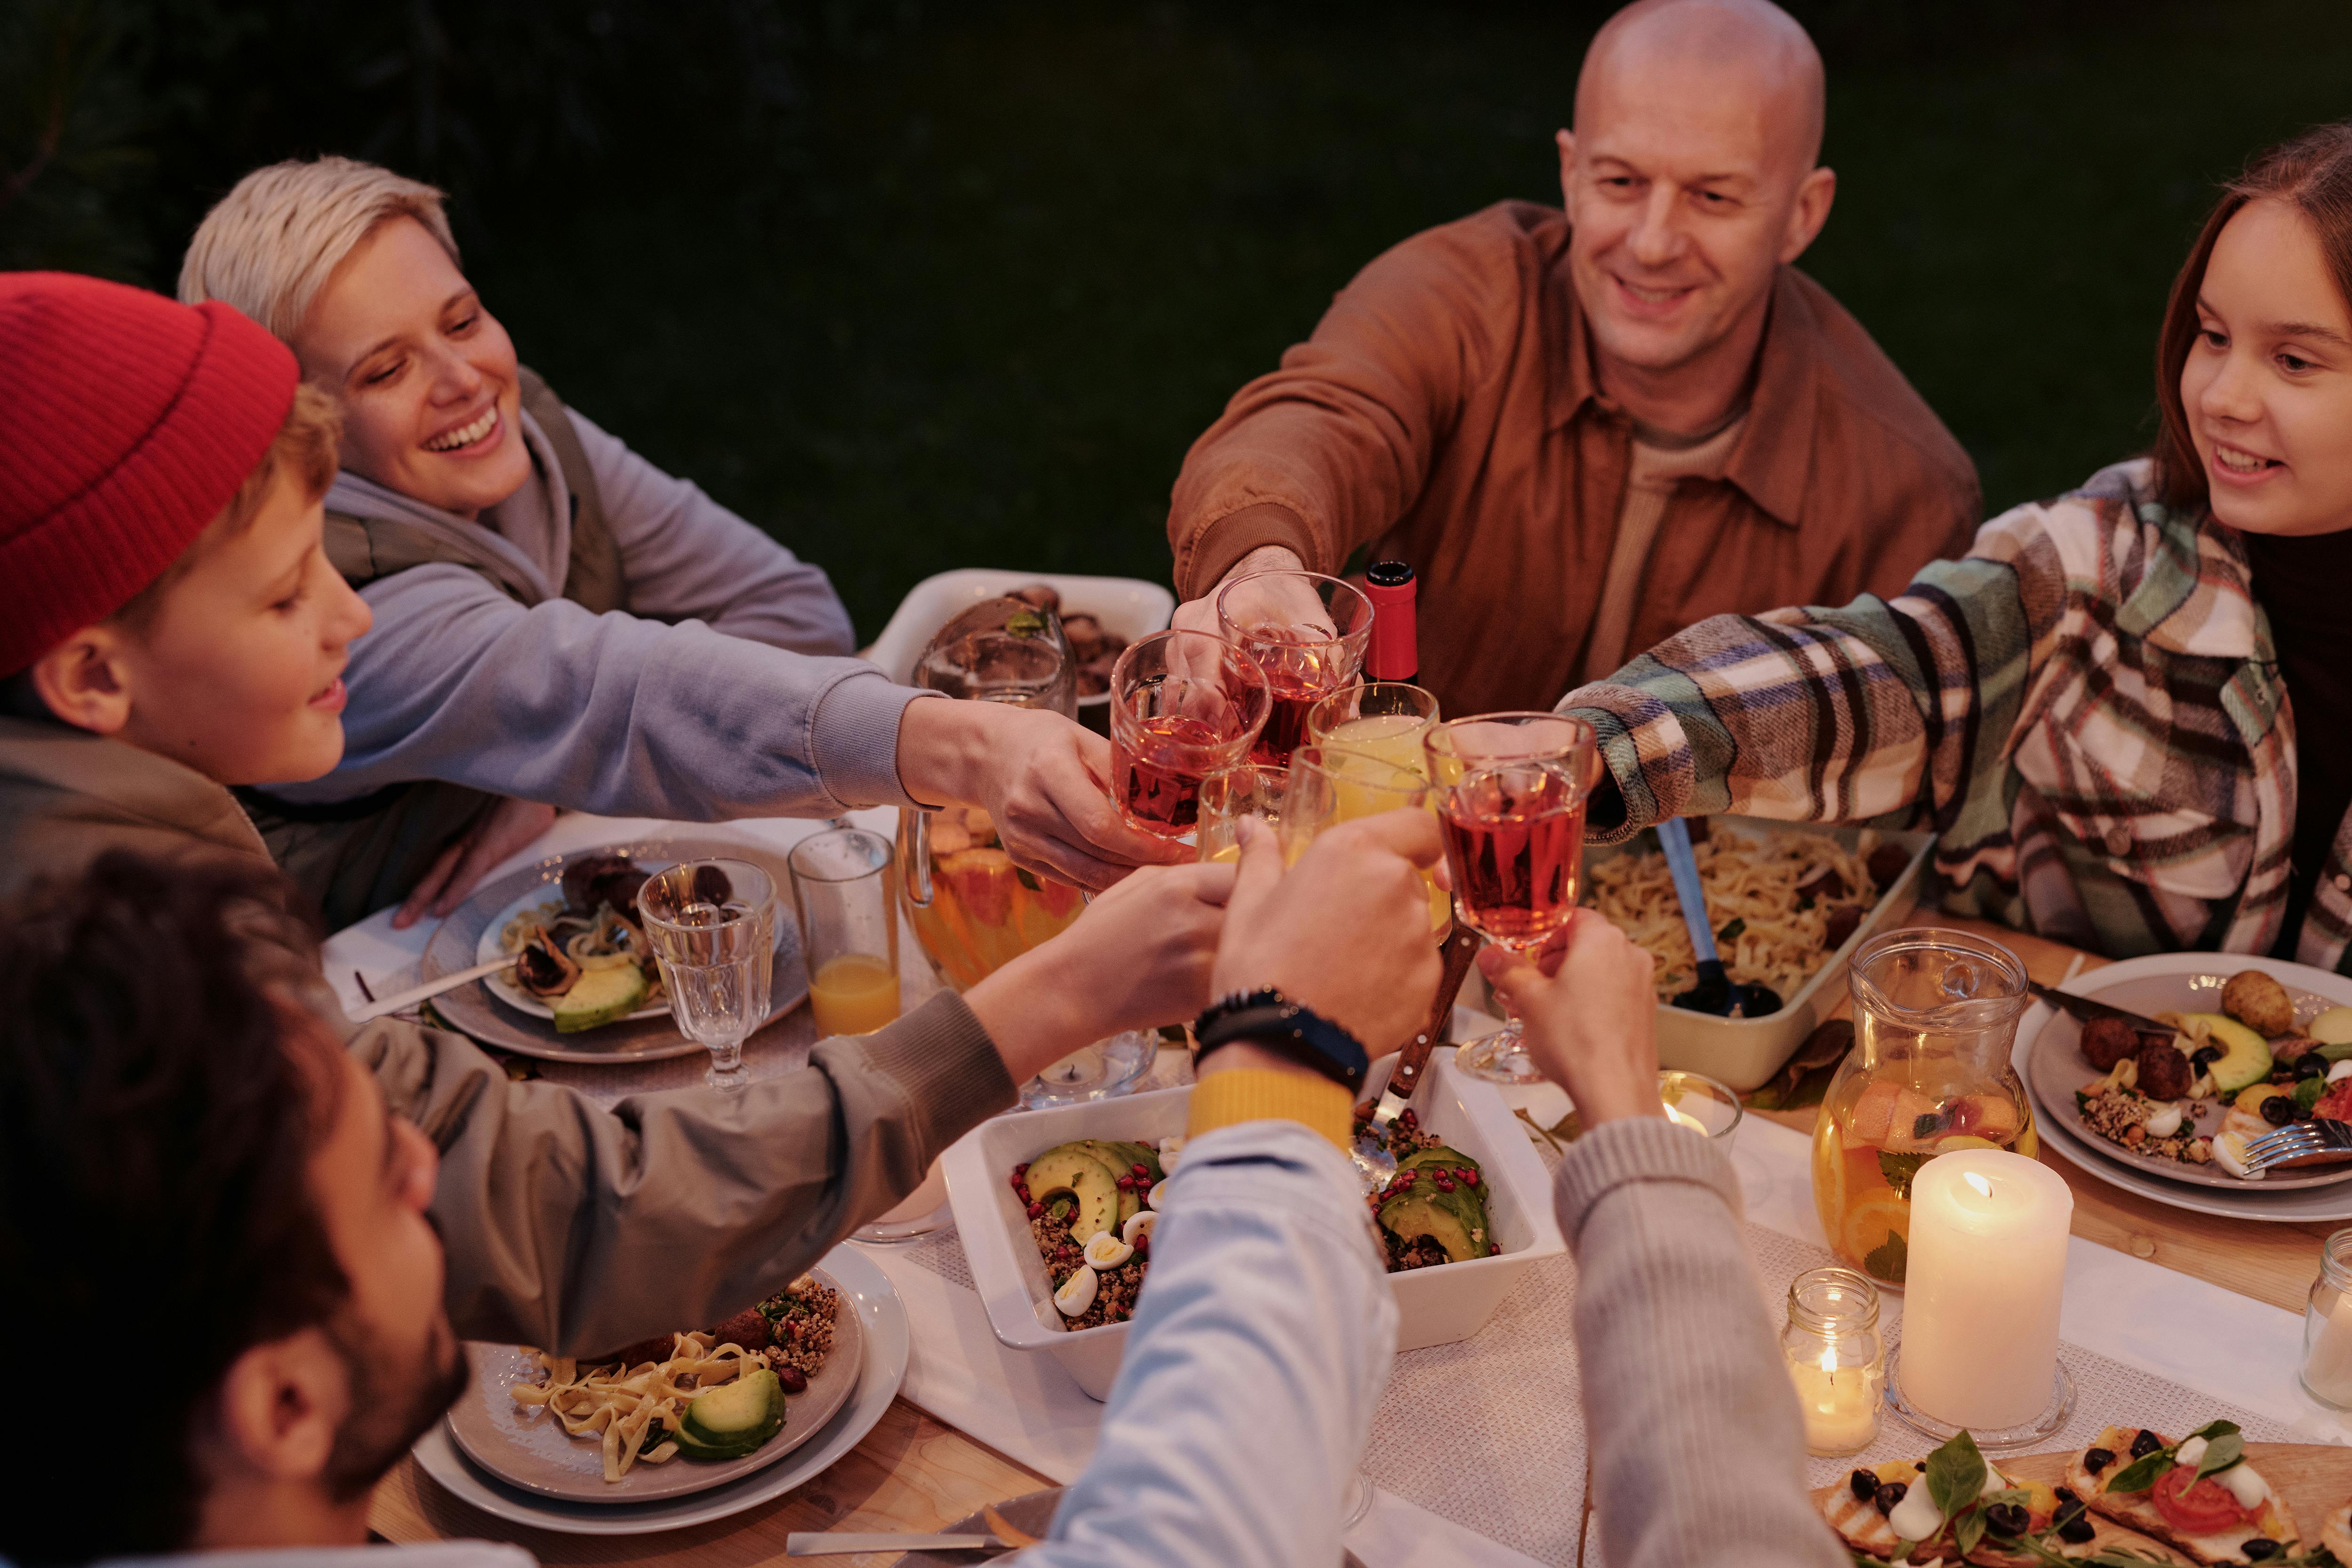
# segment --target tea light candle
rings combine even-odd
[[[2021,1426],[2041,1415],[2052,1398],[2056,1369],[2059,1313],[2073,1198],[2062,1177],[2032,1159],[1997,1150],[1971,1150],[1937,1156],[1920,1166],[1912,1183],[1906,1297],[1899,1376],[1904,1395],[1920,1411],[1945,1423],[1987,1430]]]
[[[1790,1370],[1799,1397],[1809,1453],[1826,1455],[1852,1453],[1867,1447],[1876,1436],[1879,1422],[1880,1376],[1876,1369],[1793,1363]]]
[[[2323,1404],[2338,1410],[2352,1409],[2352,1228],[2331,1233],[2322,1247],[2320,1272],[2308,1293],[2305,1319],[2305,1352],[2300,1378],[2306,1392]]]
[[[1781,1351],[1799,1400],[1809,1453],[1821,1456],[1851,1454],[1868,1447],[1877,1434],[1885,1366],[1883,1343],[1877,1331],[1879,1307],[1877,1292],[1864,1275],[1832,1266],[1801,1274],[1790,1287]]]

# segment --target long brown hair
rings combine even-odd
[[[2163,426],[2154,449],[2156,484],[2159,498],[2172,509],[2201,508],[2209,504],[2208,481],[2190,437],[2189,422],[2179,390],[2183,368],[2200,330],[2197,301],[2217,237],[2230,218],[2253,199],[2273,198],[2292,204],[2315,230],[2338,291],[2352,310],[2352,121],[2318,126],[2257,156],[2239,177],[2225,184],[2221,197],[2205,221],[2171,290],[2158,344],[2158,394]]]

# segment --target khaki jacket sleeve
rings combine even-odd
[[[1355,547],[1379,538],[1413,505],[1487,350],[1486,313],[1518,291],[1454,225],[1412,237],[1374,260],[1339,295],[1307,342],[1286,351],[1278,369],[1246,384],[1190,449],[1174,487],[1168,527],[1178,591],[1187,599],[1200,596],[1248,551],[1271,543],[1288,546],[1315,572],[1336,573]]]
[[[875,1035],[820,1041],[804,1068],[723,1097],[698,1089],[629,1097],[607,1110],[567,1087],[509,1080],[498,1062],[461,1036],[385,1019],[360,1027],[348,1043],[378,1077],[394,1110],[412,1119],[442,1151],[435,1213],[447,1252],[446,1303],[461,1337],[527,1343],[565,1353],[595,1353],[669,1331],[711,1325],[780,1289],[842,1239],[913,1190],[934,1157],[981,1120],[1012,1107],[1016,1092],[983,1028],[959,997],[946,993]]]

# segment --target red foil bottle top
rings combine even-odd
[[[1413,568],[1403,562],[1384,561],[1372,563],[1366,572],[1365,592],[1376,610],[1366,661],[1366,676],[1374,680],[1411,681],[1418,676],[1416,606],[1417,583]]]

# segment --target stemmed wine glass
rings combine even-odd
[[[1216,603],[1221,632],[1259,662],[1271,686],[1271,713],[1250,752],[1253,762],[1286,764],[1292,751],[1307,740],[1307,711],[1328,694],[1358,681],[1371,633],[1375,607],[1361,591],[1340,579],[1307,572],[1256,573],[1234,579],[1219,591]],[[1316,611],[1308,620],[1299,620],[1311,605]]]
[[[741,1056],[742,1042],[766,1022],[771,999],[775,942],[775,885],[769,874],[755,865],[732,858],[683,862],[649,878],[639,892],[636,909],[661,970],[680,1033],[708,1047],[712,1057],[705,1084],[725,1092],[740,1091],[750,1080]]]
[[[1522,956],[1533,953],[1572,919],[1580,890],[1586,806],[1598,767],[1597,733],[1589,721],[1553,712],[1498,712],[1437,723],[1425,737],[1424,746],[1460,919],[1496,942]],[[1489,1081],[1526,1085],[1540,1077],[1525,1047],[1523,1025],[1514,1014],[1498,1033],[1460,1050],[1455,1067]]]
[[[1182,838],[1197,825],[1200,787],[1205,777],[1242,763],[1267,721],[1269,692],[1266,676],[1255,659],[1231,640],[1206,633],[1171,629],[1136,640],[1119,656],[1111,676],[1109,713],[1114,800],[1130,826],[1167,837]]]

